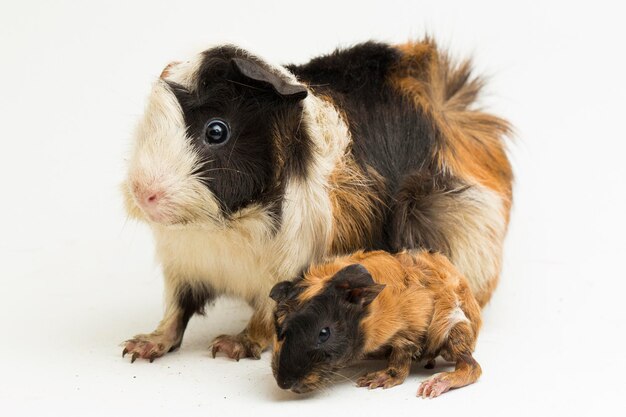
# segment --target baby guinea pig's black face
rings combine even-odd
[[[233,46],[221,46],[204,52],[193,60],[168,66],[155,86],[144,118],[138,129],[135,152],[130,164],[129,187],[134,201],[150,221],[166,224],[200,222],[227,218],[243,209],[255,205],[270,211],[278,219],[286,178],[303,175],[309,160],[310,151],[305,128],[302,124],[303,100],[307,95],[307,89],[290,75]]]
[[[329,382],[336,370],[347,365],[360,357],[363,344],[363,337],[360,326],[361,321],[366,314],[370,303],[385,286],[374,283],[370,274],[362,265],[354,264],[341,269],[326,284],[322,291],[307,300],[300,299],[306,279],[295,283],[286,281],[276,285],[270,295],[277,303],[275,314],[276,335],[272,365],[273,371],[279,387],[299,393],[307,392],[320,387]]]

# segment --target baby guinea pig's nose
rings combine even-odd
[[[311,391],[311,389],[300,382],[295,383],[297,384],[292,385],[291,390],[292,392],[300,394],[306,393],[310,391]]]
[[[285,389],[286,390],[291,388],[294,384],[296,382],[295,379],[291,378],[281,378],[277,380],[278,385],[281,389]]]

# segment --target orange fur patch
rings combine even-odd
[[[329,195],[333,212],[332,240],[330,246],[329,253],[347,253],[362,247],[371,247],[376,237],[372,234],[381,229],[380,224],[383,218],[384,203],[381,197],[385,187],[383,178],[372,168],[365,175],[350,156],[346,155],[337,164],[329,179],[330,187]]]
[[[373,353],[386,346],[407,346],[407,340],[419,341],[424,334],[428,342],[422,352],[436,353],[445,343],[451,330],[456,327],[456,323],[451,324],[450,318],[457,314],[467,319],[470,331],[467,337],[467,348],[472,350],[481,324],[480,308],[471,291],[467,281],[456,269],[445,256],[424,251],[406,251],[393,255],[383,251],[364,252],[358,251],[352,254],[336,258],[326,263],[311,266],[300,284],[305,289],[298,297],[299,302],[303,303],[321,293],[328,282],[339,270],[350,264],[359,263],[369,271],[376,283],[387,285],[369,306],[370,312],[363,320],[361,325],[365,338],[364,353]]]
[[[447,56],[439,52],[434,42],[427,40],[423,42],[412,42],[397,47],[403,54],[402,61],[391,80],[393,85],[404,95],[412,100],[417,108],[431,118],[441,134],[443,145],[435,156],[441,169],[466,180],[470,184],[476,181],[497,192],[504,198],[507,220],[512,196],[512,170],[508,160],[502,138],[512,132],[509,123],[498,117],[473,108],[484,83],[481,79],[471,75],[471,65],[469,61],[465,61],[458,65],[453,64]]]

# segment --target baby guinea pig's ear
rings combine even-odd
[[[293,282],[289,281],[283,281],[276,284],[271,290],[269,295],[272,299],[278,303],[280,303],[286,299],[290,291],[293,287]]]
[[[257,62],[251,59],[237,58],[231,60],[233,66],[238,73],[249,80],[269,86],[282,97],[292,99],[299,101],[307,97],[308,92],[305,86],[290,79],[286,76],[277,71],[273,71],[266,68]]]
[[[362,264],[352,264],[342,269],[336,273],[332,280],[336,289],[341,292],[348,302],[364,307],[371,303],[386,286],[383,284],[376,284],[368,270]]]

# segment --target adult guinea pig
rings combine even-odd
[[[443,255],[420,251],[402,252],[396,255],[381,251],[365,253],[360,251],[310,268],[302,277],[294,282],[286,281],[276,285],[269,294],[277,303],[275,314],[276,334],[272,364],[273,371],[279,387],[301,393],[320,387],[329,381],[337,370],[369,355],[385,355],[389,362],[387,369],[366,374],[357,381],[358,386],[373,388],[388,388],[402,383],[408,376],[412,360],[426,360],[431,368],[437,355],[456,364],[454,372],[442,372],[423,382],[417,392],[418,396],[435,397],[453,388],[461,387],[475,382],[481,374],[481,368],[472,356],[478,331],[481,325],[480,308],[470,289],[467,281]]]
[[[369,42],[321,56],[301,65],[275,66],[235,46],[220,46],[206,50],[190,60],[168,65],[154,84],[143,118],[137,127],[123,191],[129,216],[146,222],[153,231],[158,259],[164,273],[166,306],[163,319],[153,333],[141,334],[125,342],[124,353],[152,360],[180,346],[189,317],[204,310],[206,303],[223,294],[245,299],[255,310],[249,323],[239,335],[218,337],[212,344],[213,354],[221,351],[232,358],[257,357],[272,341],[272,303],[267,296],[274,283],[297,276],[305,267],[326,257],[362,249],[428,248],[444,253],[469,280],[470,287],[481,305],[486,303],[497,283],[510,206],[512,176],[501,137],[509,131],[506,121],[474,108],[483,82],[471,75],[469,63],[454,64],[429,40],[398,45]]]

